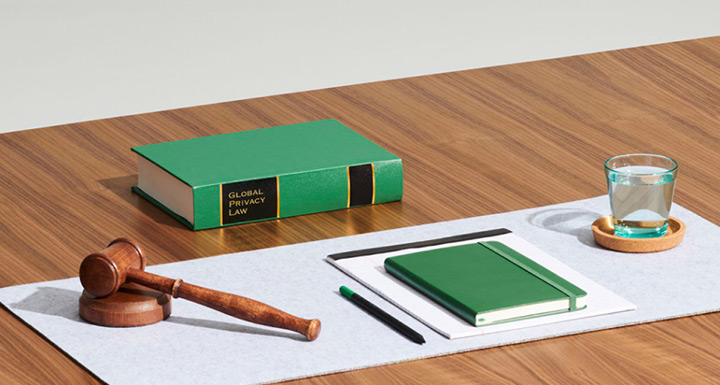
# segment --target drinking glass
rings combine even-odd
[[[666,234],[677,174],[678,164],[675,160],[664,156],[648,154],[630,154],[612,157],[605,162],[605,170],[612,213],[615,235],[628,238],[645,238],[660,237]]]

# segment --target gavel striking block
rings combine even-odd
[[[140,246],[134,241],[124,238],[120,238],[111,242],[105,250],[86,256],[80,267],[80,280],[86,292],[95,297],[107,297],[117,292],[124,283],[134,283],[171,295],[175,298],[183,298],[219,311],[234,317],[254,323],[291,330],[302,334],[310,341],[317,339],[322,325],[318,319],[311,320],[299,318],[260,302],[244,297],[205,288],[187,283],[180,279],[173,279],[145,272],[146,258]]]

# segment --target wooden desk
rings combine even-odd
[[[4,134],[0,140],[0,287],[76,276],[82,258],[117,236],[135,237],[148,251],[150,265],[168,262],[540,206],[606,194],[602,162],[613,154],[643,152],[671,155],[681,163],[675,201],[720,225],[720,37],[619,51],[270,97]],[[334,117],[405,159],[405,196],[402,202],[197,232],[190,231],[129,190],[136,180],[136,165],[130,146]],[[377,383],[389,381],[427,383],[640,383],[706,383],[720,379],[720,314],[704,315],[416,361],[295,381],[299,383]],[[3,309],[0,313],[0,382],[77,383],[98,381]]]

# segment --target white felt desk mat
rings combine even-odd
[[[720,309],[720,296],[708,294],[720,292],[720,266],[716,256],[720,246],[720,232],[717,226],[678,205],[673,206],[672,215],[684,221],[689,229],[681,246],[665,252],[645,254],[625,254],[602,249],[594,243],[590,226],[595,219],[610,212],[608,198],[604,196],[558,205],[306,243],[149,267],[148,271],[260,300],[297,316],[320,319],[324,325],[318,341],[306,342],[299,334],[247,323],[183,300],[173,300],[173,312],[169,319],[154,325],[135,328],[112,328],[90,325],[79,319],[77,301],[82,289],[78,278],[0,288],[0,302],[99,377],[112,384],[235,384],[279,381],[551,337],[714,311]],[[380,298],[323,260],[327,254],[435,238],[505,227],[576,270],[635,304],[638,310],[455,340],[448,340]],[[424,335],[428,343],[422,345],[414,344],[368,315],[337,293],[339,285],[347,285]]]

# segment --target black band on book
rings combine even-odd
[[[221,202],[221,225],[225,225],[235,223],[269,218],[273,218],[279,215],[278,210],[278,177],[224,184],[220,186]]]
[[[349,207],[372,204],[374,187],[373,169],[372,164],[367,164],[365,165],[354,166],[348,167],[349,183],[350,188],[349,189]]]

